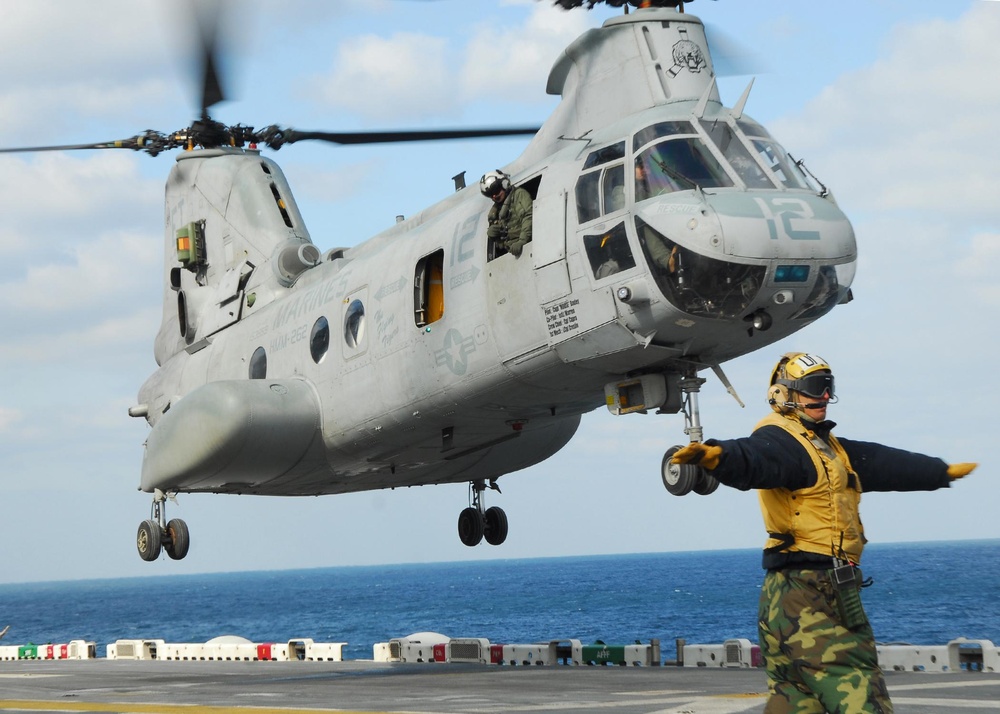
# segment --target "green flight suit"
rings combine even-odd
[[[520,187],[514,187],[500,204],[494,203],[488,215],[488,236],[499,241],[500,245],[508,251],[519,257],[524,246],[532,240],[532,199],[528,191]]]

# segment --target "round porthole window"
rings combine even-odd
[[[316,364],[320,363],[327,352],[329,348],[330,340],[330,332],[328,320],[324,317],[320,317],[313,325],[310,338],[310,350],[312,358]]]

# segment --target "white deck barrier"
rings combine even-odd
[[[659,640],[652,640],[649,644],[609,645],[599,642],[587,646],[575,638],[523,644],[492,644],[486,638],[450,638],[440,633],[422,632],[373,645],[373,659],[379,662],[445,662],[520,666],[565,664],[572,665],[620,665],[657,666],[661,664]],[[317,643],[308,638],[297,638],[281,643],[255,643],[240,637],[224,636],[202,643],[168,643],[160,639],[123,639],[107,645],[107,659],[183,661],[343,661],[344,642]],[[879,664],[886,671],[958,672],[969,671],[1000,672],[1000,649],[990,640],[958,638],[942,646],[920,646],[901,644],[878,644],[877,651]],[[730,639],[721,644],[685,644],[678,640],[683,665],[689,667],[759,667],[763,665],[759,647],[747,639]],[[80,640],[72,640],[64,644],[0,645],[0,661],[25,660],[96,659],[96,643]]]
[[[763,666],[759,646],[753,644],[747,639],[730,639],[721,644],[701,644],[683,645],[683,663],[685,667],[726,667],[747,668]]]
[[[0,646],[0,661],[25,659],[54,660],[73,659],[71,660],[92,659],[96,657],[96,643],[82,640],[72,640],[68,643],[35,645],[33,644]]]
[[[991,640],[972,640],[964,638],[958,638],[942,646],[919,646],[895,644],[877,646],[879,664],[884,670],[903,671],[933,671],[944,672],[973,671],[1000,672],[1000,650]]]

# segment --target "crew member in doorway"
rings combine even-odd
[[[759,600],[758,620],[760,644],[769,681],[770,696],[764,711],[768,714],[811,712],[890,714],[893,709],[879,665],[873,633],[861,603],[860,588],[872,582],[864,581],[858,566],[866,540],[858,510],[863,491],[929,491],[945,487],[973,471],[975,463],[947,463],[937,458],[873,443],[833,436],[834,422],[826,420],[827,406],[835,401],[834,377],[828,363],[819,356],[802,353],[787,353],[773,367],[767,395],[773,413],[763,419],[749,437],[689,444],[672,455],[673,463],[700,465],[722,484],[743,490],[757,489],[767,535],[762,563],[767,572]]]
[[[499,170],[486,173],[481,179],[480,188],[483,195],[491,199],[494,203],[488,215],[488,237],[491,243],[513,254],[516,258],[520,257],[525,245],[532,240],[532,197],[525,188],[512,186],[509,176]]]

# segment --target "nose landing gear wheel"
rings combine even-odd
[[[142,522],[138,528],[136,545],[141,558],[146,561],[154,561],[160,557],[162,544],[161,530],[159,524],[154,520],[149,519]]]
[[[484,518],[477,508],[469,507],[461,511],[458,521],[458,532],[461,542],[465,545],[471,547],[478,545],[484,537]]]
[[[661,475],[664,486],[672,495],[681,496],[688,494],[695,488],[701,469],[695,465],[687,464],[677,464],[671,463],[671,457],[683,447],[673,445],[665,454],[661,463]]]
[[[508,521],[504,510],[495,506],[486,510],[484,517],[484,535],[488,544],[496,546],[502,544],[506,539],[508,532]]]
[[[719,485],[719,481],[708,473],[702,468],[698,466],[699,474],[694,487],[694,492],[700,495],[709,495],[718,489]]]

